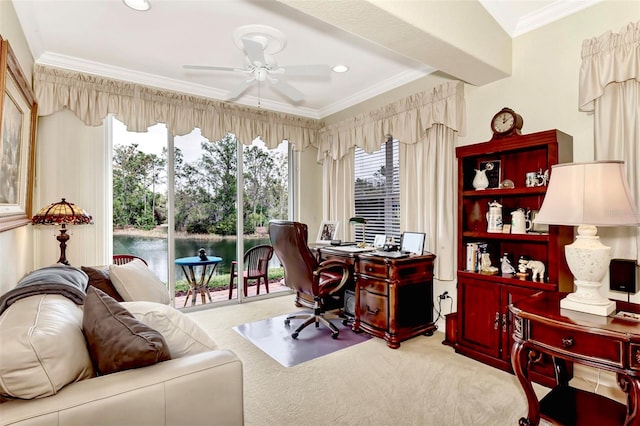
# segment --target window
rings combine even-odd
[[[384,234],[388,237],[393,237],[395,242],[400,243],[400,197],[399,174],[399,150],[398,141],[390,138],[387,142],[383,143],[380,150],[370,154],[357,147],[355,153],[355,216],[367,219],[366,228],[366,241],[372,244],[376,234]],[[361,236],[356,234],[356,240],[360,241]]]
[[[201,249],[208,255],[222,258],[209,278],[209,287],[213,302],[239,298],[236,284],[229,292],[231,265],[237,258],[238,245],[237,234],[238,224],[243,224],[242,250],[246,251],[256,245],[269,244],[267,225],[270,219],[288,217],[289,205],[289,166],[288,143],[283,141],[277,149],[267,149],[262,141],[257,139],[249,146],[239,145],[234,134],[227,134],[222,140],[211,142],[202,136],[199,129],[194,129],[190,134],[169,138],[165,124],[156,124],[143,133],[128,132],[124,124],[112,118],[113,148],[113,253],[127,253],[142,257],[161,280],[175,290],[176,307],[190,306],[194,299],[185,299],[190,286],[182,268],[174,265],[174,259],[198,256]],[[290,290],[279,284],[284,272],[274,256],[268,264],[270,293]],[[245,297],[257,295],[256,281],[251,280]],[[242,178],[241,194],[237,194],[237,182]],[[242,209],[238,209],[237,199],[243,199]],[[242,158],[240,168],[236,157],[239,152]],[[201,303],[204,296],[196,298],[195,303]],[[173,173],[168,172],[172,163]]]

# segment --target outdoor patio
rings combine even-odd
[[[284,292],[292,290],[284,284],[282,280],[274,280],[269,283],[269,293]],[[215,291],[210,291],[213,303],[229,300],[229,293],[227,288],[223,290]],[[175,297],[175,307],[180,308],[185,307],[186,294]],[[196,301],[195,305],[191,305],[191,296],[190,294],[186,306],[195,306],[202,305],[202,299],[200,294],[196,294]],[[250,283],[247,294],[248,298],[257,294],[257,286]],[[232,299],[237,299],[238,295],[237,292],[237,288],[234,288],[232,294]],[[261,295],[266,293],[264,285],[261,285],[260,292]],[[208,298],[207,296],[205,304],[209,304]]]

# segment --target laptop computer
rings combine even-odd
[[[418,255],[422,255],[424,250],[424,246],[426,235],[425,233],[417,232],[403,232],[401,239],[401,246],[400,251],[404,253],[409,253]]]

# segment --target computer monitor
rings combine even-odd
[[[401,251],[419,255],[422,255],[423,253],[426,234],[418,232],[403,232],[401,239]]]

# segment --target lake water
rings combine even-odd
[[[148,262],[149,266],[164,282],[168,282],[168,240],[164,238],[156,238],[122,235],[113,235],[113,254],[132,254],[142,257]],[[213,240],[203,239],[175,239],[175,258],[197,256],[200,248],[204,248],[207,255],[221,257],[223,261],[217,265],[215,274],[229,274],[231,262],[236,259],[236,238],[232,239]],[[270,244],[270,239],[267,237],[258,239],[254,238],[244,240],[244,251],[254,246],[264,244]],[[175,280],[183,280],[184,276],[181,268],[176,266],[175,275]],[[280,267],[279,262],[274,255],[270,263],[269,267]]]

